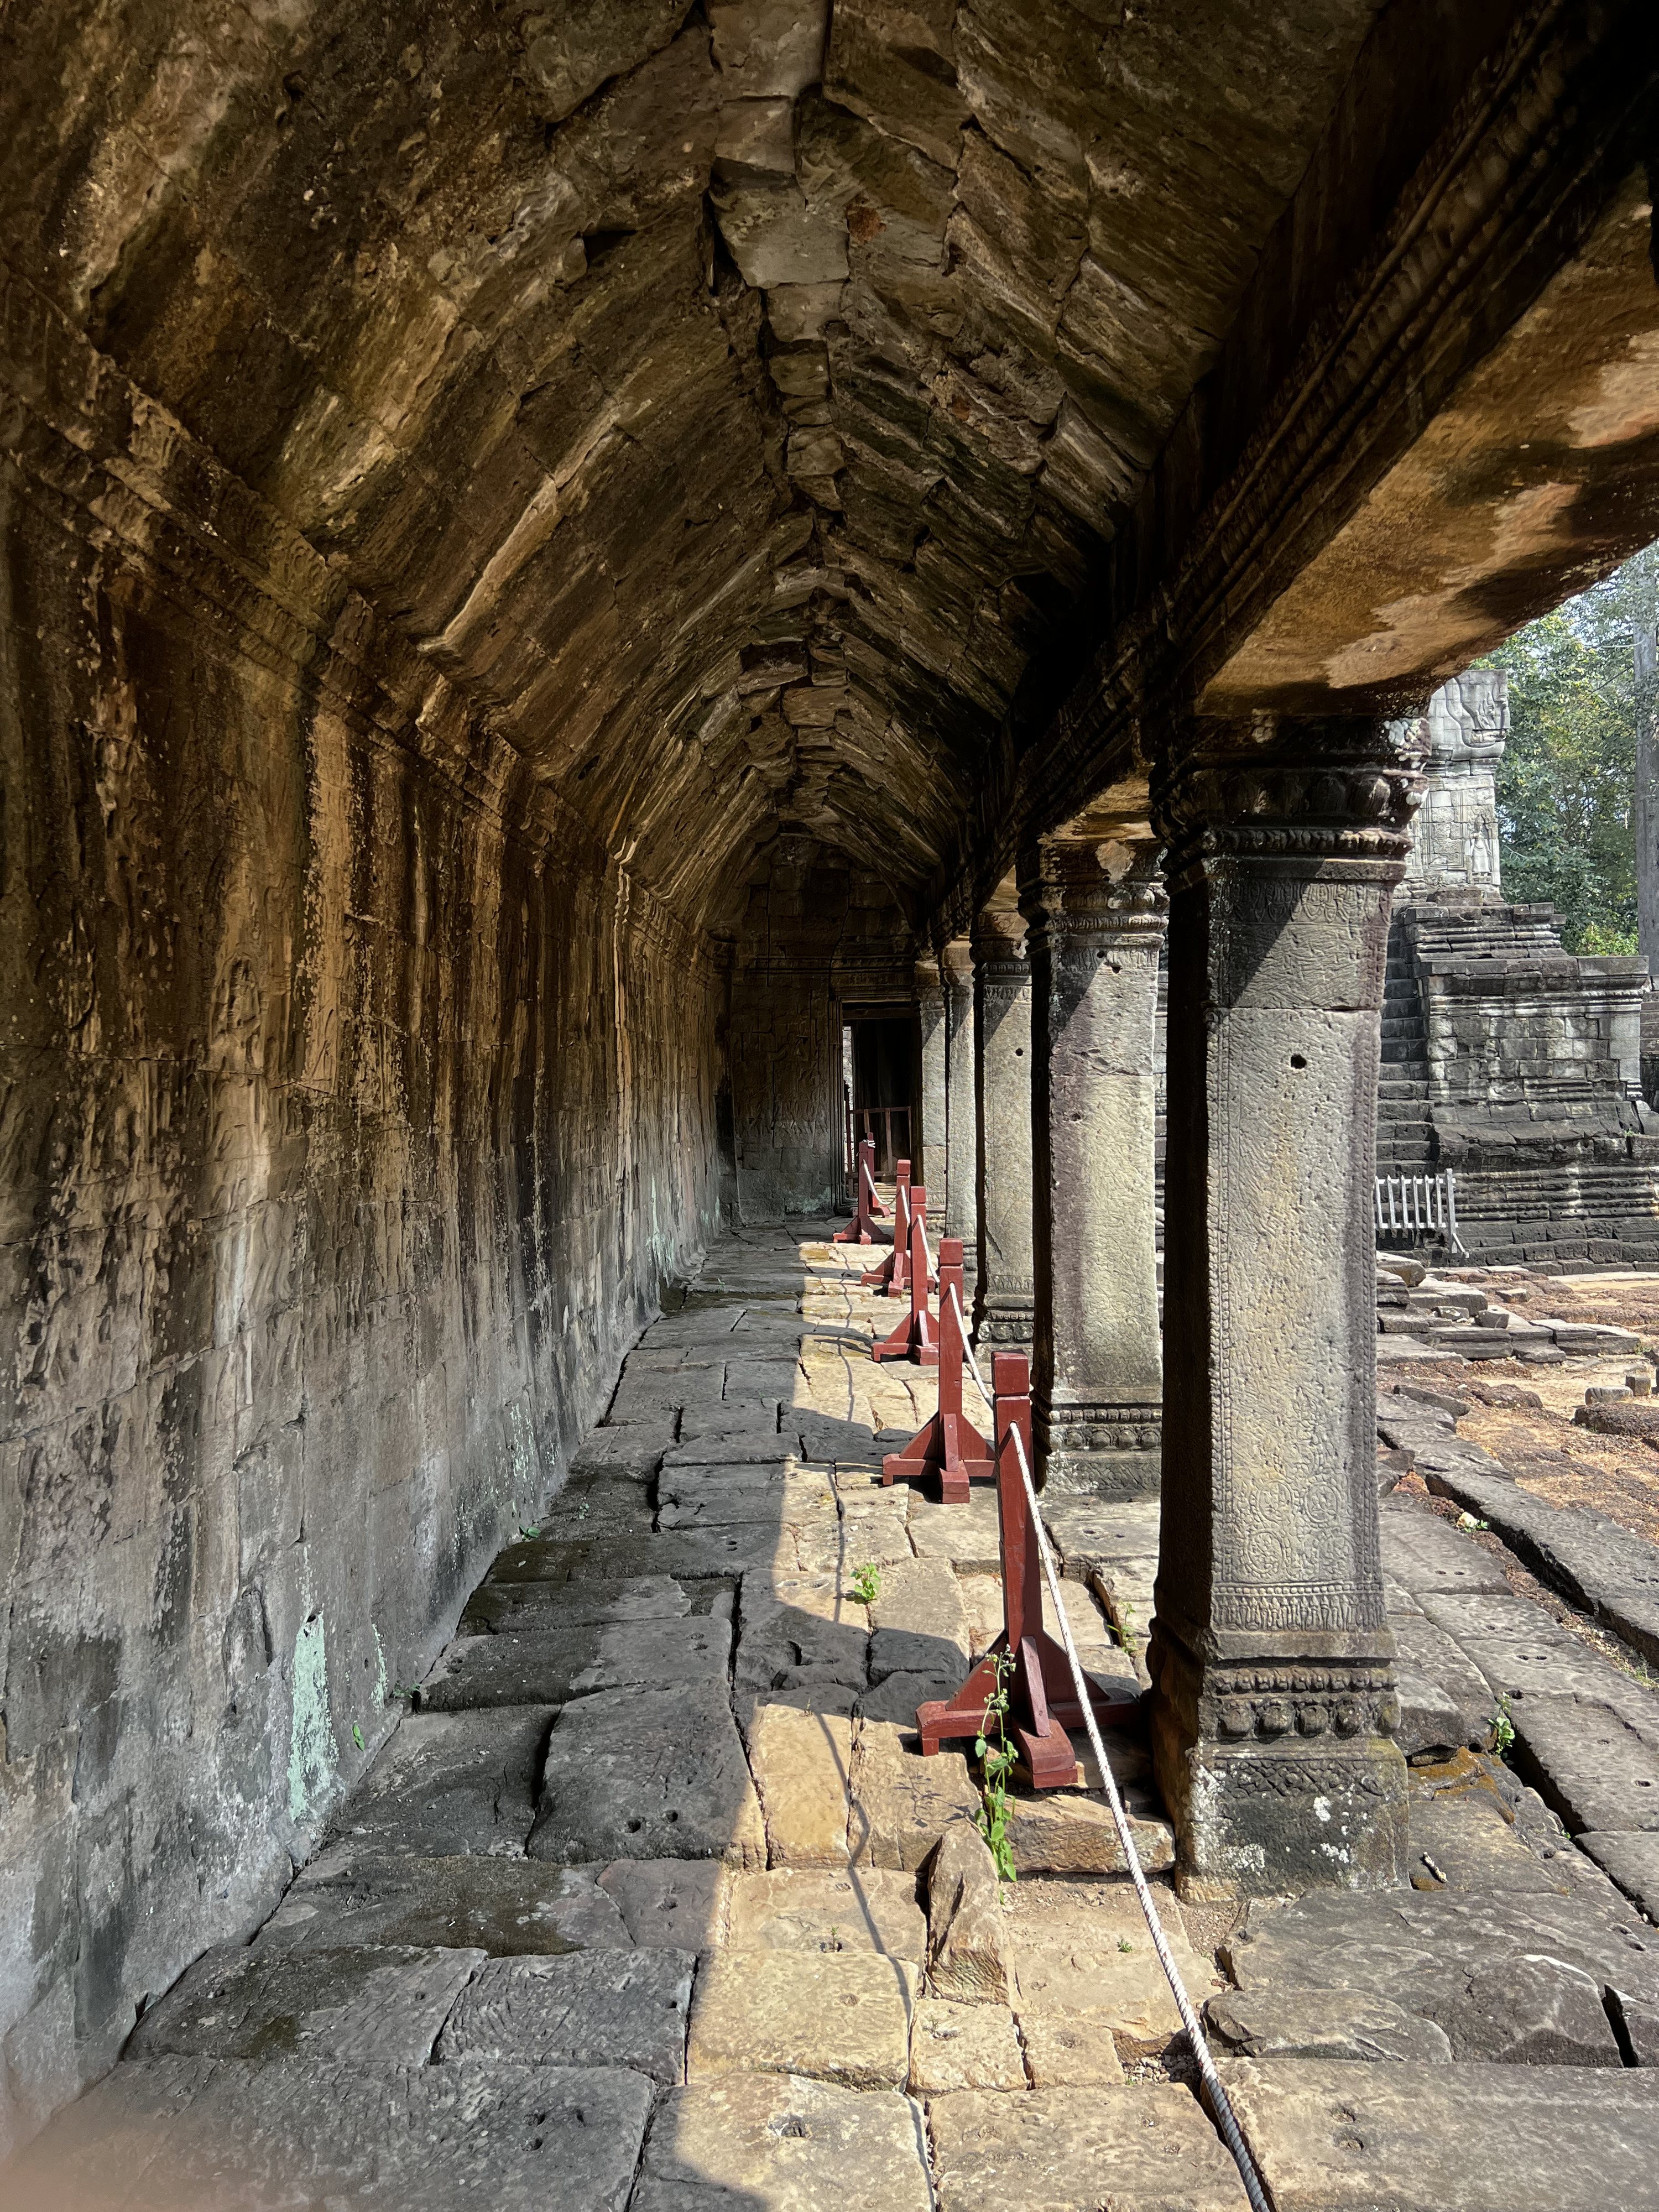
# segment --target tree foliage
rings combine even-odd
[[[1637,949],[1637,898],[1633,817],[1638,703],[1633,639],[1644,623],[1650,634],[1659,602],[1658,545],[1647,548],[1607,580],[1516,634],[1480,665],[1508,671],[1512,732],[1498,780],[1501,875],[1506,896],[1516,901],[1547,900],[1561,909],[1567,949],[1582,953],[1634,952]]]

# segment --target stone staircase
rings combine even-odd
[[[1382,1057],[1376,1109],[1376,1172],[1380,1175],[1410,1175],[1432,1172],[1432,1147],[1427,1101],[1426,1032],[1413,957],[1398,927],[1391,929],[1382,1014]]]

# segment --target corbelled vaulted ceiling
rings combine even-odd
[[[905,897],[951,862],[977,786],[1037,728],[1099,641],[1109,541],[1220,339],[1376,11],[1373,0],[1195,0],[1142,8],[1102,0],[728,0],[364,8],[355,0],[13,0],[0,36],[30,68],[0,67],[0,190],[15,212],[7,252],[137,385],[298,526],[642,876],[690,917],[709,920],[780,825],[879,869]]]

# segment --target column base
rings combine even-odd
[[[1033,1393],[1033,1425],[1039,1463],[1046,1469],[1046,1486],[1058,1493],[1091,1494],[1108,1498],[1129,1499],[1158,1495],[1161,1478],[1161,1403],[1066,1401],[1051,1407],[1040,1394]]]
[[[1386,1889],[1402,1885],[1407,1863],[1406,1765],[1392,1733],[1400,1718],[1386,1635],[1368,1652],[1268,1658],[1259,1654],[1196,1662],[1156,1622],[1148,1660],[1152,1679],[1151,1729],[1155,1774],[1176,1832],[1176,1891],[1196,1901],[1303,1893],[1315,1888]]]
[[[1005,1349],[1031,1351],[1034,1343],[1035,1317],[1034,1299],[1030,1292],[994,1291],[975,1297],[975,1340],[976,1347],[988,1345]]]

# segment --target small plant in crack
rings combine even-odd
[[[354,1744],[360,1750],[365,1748],[364,1739],[359,1724],[354,1721],[351,1729],[351,1735]]]
[[[1009,1805],[1006,1785],[1008,1773],[1016,1762],[1017,1753],[1007,1739],[1006,1721],[1010,1704],[1009,1684],[1014,1662],[1006,1651],[991,1655],[994,1684],[987,1701],[981,1728],[975,1743],[975,1754],[981,1760],[982,1806],[976,1821],[992,1854],[1000,1881],[1012,1885],[1018,1878],[1008,1835]]]
[[[851,1582],[854,1595],[859,1602],[866,1605],[873,1603],[879,1595],[880,1574],[878,1565],[866,1562],[853,1570]]]
[[[1131,1605],[1125,1601],[1118,1606],[1118,1617],[1114,1625],[1121,1648],[1127,1651],[1132,1649],[1133,1638],[1138,1632],[1135,1613]]]
[[[519,1538],[522,1540],[534,1540],[540,1536],[539,1524],[520,1524],[518,1530]]]
[[[1510,1711],[1509,1692],[1499,1696],[1493,1727],[1493,1747],[1499,1758],[1507,1759],[1516,1741],[1516,1732]]]

